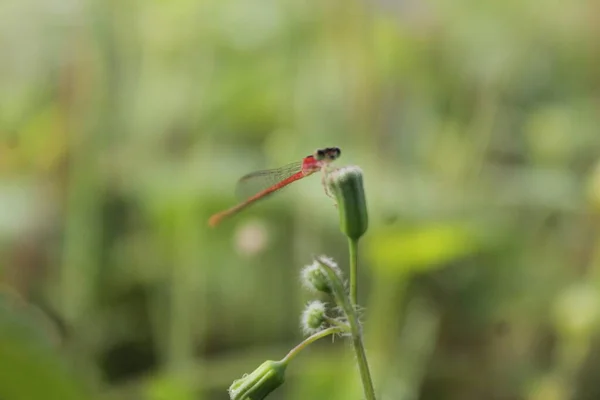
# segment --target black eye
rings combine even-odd
[[[334,160],[339,157],[340,153],[340,149],[335,147],[331,148],[328,148],[327,151],[327,157],[332,160]]]
[[[325,151],[321,150],[318,150],[317,152],[317,156],[321,157],[321,158],[325,156]]]

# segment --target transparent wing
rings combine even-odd
[[[300,161],[277,168],[253,172],[244,176],[238,181],[236,189],[236,195],[239,200],[244,200],[280,182],[301,171],[302,171],[302,162]]]

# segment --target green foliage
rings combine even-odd
[[[61,359],[54,342],[57,336],[52,323],[46,319],[40,311],[27,306],[7,292],[2,292],[0,299],[0,397],[6,399],[23,400],[41,398],[47,399],[82,400],[91,398],[77,381],[77,375]]]
[[[225,398],[231,376],[254,367],[255,353],[279,353],[297,341],[297,317],[307,298],[294,284],[306,255],[326,253],[345,265],[346,244],[339,239],[337,211],[314,175],[212,231],[205,224],[210,215],[233,204],[236,179],[248,172],[295,162],[320,147],[339,146],[344,156],[333,165],[359,164],[368,180],[369,229],[360,243],[360,304],[368,308],[364,335],[376,386],[385,388],[387,398],[455,400],[489,398],[598,399],[597,320],[600,286],[600,179],[598,6],[594,2],[500,1],[301,1],[297,0],[39,1],[3,0],[0,11],[0,280],[22,296],[26,308],[0,306],[0,398],[4,400],[40,398],[85,399],[79,385],[109,399]],[[360,398],[360,387],[351,386],[356,370],[330,370],[342,362],[346,349],[333,345],[302,357],[305,367],[289,371],[286,384],[272,398],[314,398],[313,393],[326,393],[329,400]],[[38,306],[64,324],[65,331],[48,344],[47,323],[37,324],[28,311]],[[310,371],[330,371],[325,383]]]
[[[446,263],[456,260],[474,253],[480,248],[480,238],[466,226],[459,224],[445,223],[441,222],[434,225],[430,224],[411,228],[391,228],[383,229],[370,236],[367,246],[368,255],[373,262],[374,267],[379,269],[381,274],[420,271],[441,267]]]

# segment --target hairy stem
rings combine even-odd
[[[349,246],[350,268],[350,299],[353,306],[357,305],[357,298],[358,294],[357,292],[358,256],[358,239],[349,238]]]
[[[373,382],[371,376],[363,342],[362,338],[362,334],[355,312],[353,312],[354,316],[349,318],[352,334],[352,339],[353,345],[356,355],[365,397],[368,400],[376,400]]]
[[[310,336],[303,341],[291,350],[281,361],[287,363],[295,357],[306,347],[312,343],[324,337],[334,334],[341,333],[342,329],[335,327],[332,327],[325,329],[314,334]]]
[[[336,319],[328,317],[327,318],[326,316],[325,321],[329,324],[340,329],[340,331],[347,333],[350,333],[351,331],[350,327],[346,322],[340,321]]]
[[[362,338],[362,331],[355,306],[351,301],[344,288],[344,286],[336,272],[322,259],[317,259],[325,271],[332,285],[333,293],[337,303],[343,310],[347,317],[351,332],[353,345],[356,355],[359,370],[366,400],[376,400],[373,382],[371,376]]]

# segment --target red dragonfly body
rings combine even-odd
[[[254,185],[261,185],[263,188],[259,190],[242,202],[228,209],[213,215],[209,220],[209,225],[213,227],[219,224],[223,219],[236,214],[252,204],[281,189],[296,181],[320,171],[324,171],[328,164],[336,159],[340,156],[341,152],[339,148],[335,147],[317,150],[314,154],[306,157],[300,162],[294,163],[277,169],[258,171],[247,175],[241,178],[238,184],[238,188],[242,190],[245,186]]]

